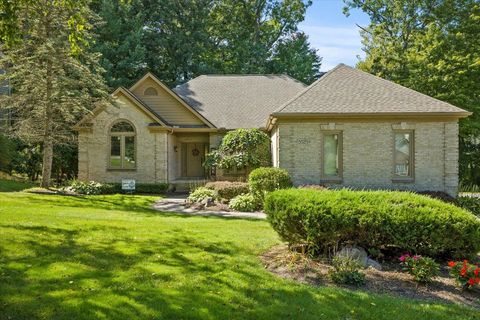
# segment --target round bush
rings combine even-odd
[[[292,181],[289,174],[286,170],[280,168],[268,167],[262,167],[253,170],[250,174],[248,179],[248,183],[251,191],[253,195],[257,197],[262,204],[263,200],[266,193],[276,190],[289,188],[292,187]]]
[[[200,202],[205,199],[208,198],[216,199],[217,195],[215,191],[211,189],[204,187],[198,187],[192,192],[190,194],[187,199],[188,201],[193,202]]]
[[[255,211],[258,207],[258,203],[257,198],[250,194],[243,194],[245,195],[241,195],[237,196],[230,201],[229,206],[231,209],[242,212],[250,212]]]
[[[384,250],[400,250],[437,257],[455,257],[462,258],[476,255],[480,248],[480,219],[467,211],[439,200],[407,192],[381,191],[373,191],[329,190],[319,191],[303,189],[278,190],[268,194],[265,200],[264,208],[270,223],[283,239],[292,244],[306,244],[310,252],[317,254],[331,252],[336,248],[345,244],[352,244],[371,249]]]

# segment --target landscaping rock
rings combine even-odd
[[[367,261],[368,259],[368,255],[365,249],[364,249],[360,247],[356,247],[346,246],[336,253],[336,256],[345,257],[351,258],[356,260],[362,264],[362,265],[366,266]]]
[[[372,268],[380,271],[382,270],[382,266],[381,265],[378,261],[368,258],[366,264],[367,267],[371,267]]]
[[[200,202],[206,207],[209,207],[214,206],[215,202],[214,204],[214,199],[210,197],[208,197],[204,199]]]
[[[366,250],[360,247],[356,247],[346,246],[336,253],[336,256],[345,257],[349,257],[349,258],[357,260],[360,264],[366,268],[367,267],[371,267],[378,270],[382,270],[381,264],[375,260],[369,258],[367,253]]]

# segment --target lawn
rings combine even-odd
[[[277,319],[479,319],[478,311],[453,305],[434,304],[335,288],[314,288],[276,277],[264,269],[257,256],[280,241],[266,221],[182,216],[156,212],[148,208],[156,197],[115,195],[109,196],[71,197],[36,195],[19,192],[0,193],[0,319]]]

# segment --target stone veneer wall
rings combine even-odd
[[[278,149],[278,161],[277,166],[287,169],[290,173],[296,185],[305,184],[328,184],[321,180],[321,131],[338,130],[342,132],[343,138],[343,181],[335,186],[342,187],[385,189],[403,189],[423,191],[443,191],[456,196],[458,184],[458,122],[410,122],[404,123],[382,122],[374,122],[358,123],[354,122],[332,123],[303,122],[279,122],[272,139],[273,150]],[[414,161],[415,165],[414,182],[392,182],[393,168],[394,129],[407,129],[414,130]]]
[[[148,128],[148,124],[154,121],[151,118],[134,106],[124,97],[120,96],[117,101],[117,107],[109,107],[94,118],[91,132],[83,131],[79,132],[79,172],[78,176],[79,180],[87,181],[91,180],[103,182],[119,182],[123,179],[133,179],[144,183],[165,182],[168,180],[167,163],[167,132],[151,132]],[[109,156],[109,130],[113,123],[120,119],[125,119],[131,122],[135,126],[136,132],[136,152],[137,168],[134,170],[109,170],[107,167]]]

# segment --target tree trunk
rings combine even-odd
[[[50,186],[51,175],[52,171],[53,151],[53,145],[52,140],[48,139],[44,141],[43,150],[43,158],[42,175],[42,179],[41,186],[45,188],[49,188]]]

